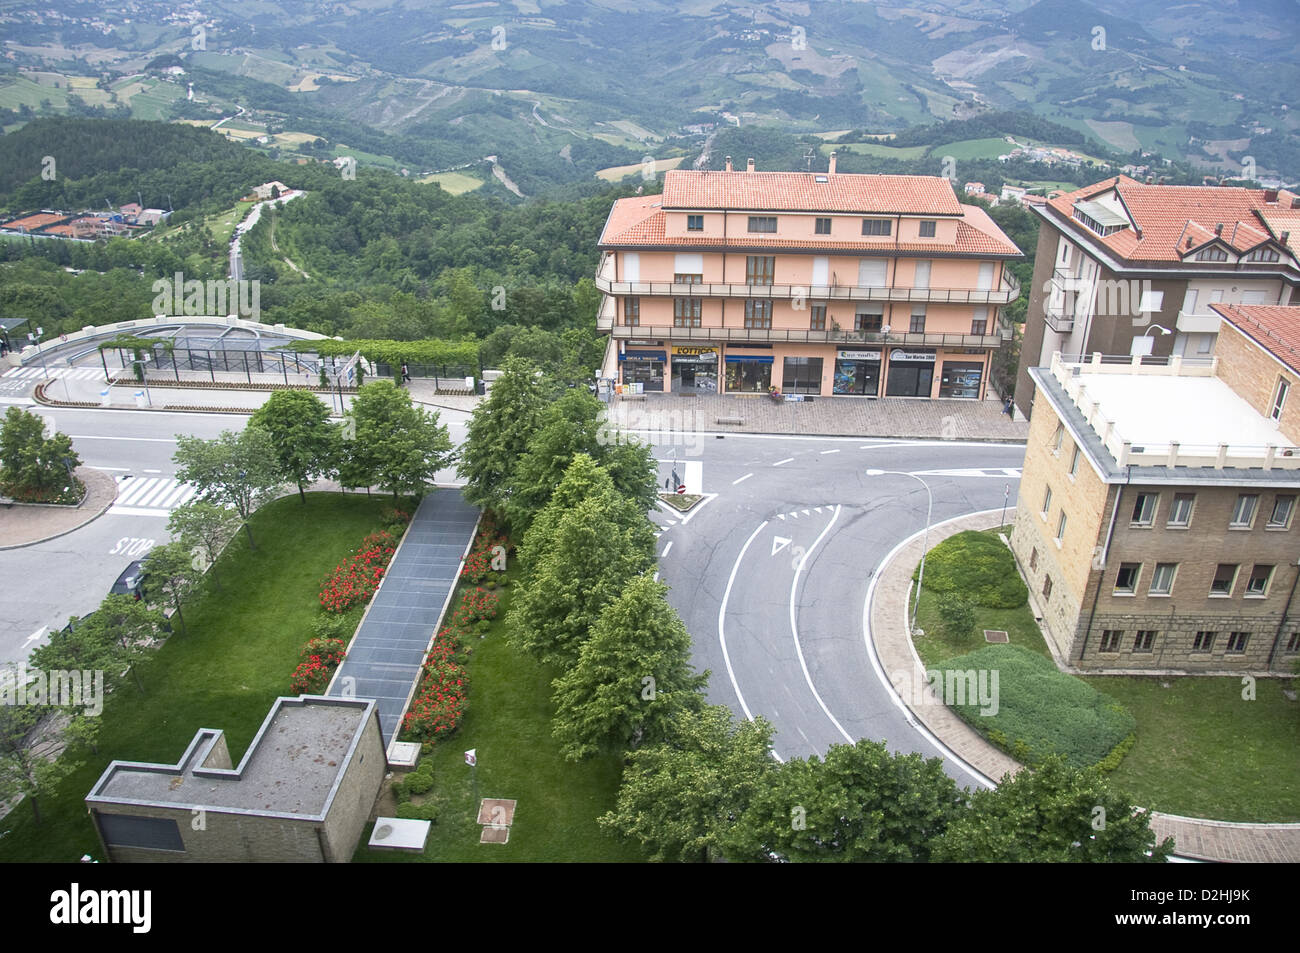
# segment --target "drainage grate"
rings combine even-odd
[[[984,636],[987,643],[1008,643],[1009,639],[1008,632],[1004,630],[983,630]]]

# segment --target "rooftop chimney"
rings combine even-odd
[[[729,155],[725,157],[725,171],[729,172],[733,171],[732,157]]]
[[[1280,243],[1285,246],[1289,243],[1290,231],[1284,231],[1280,233]]]
[[[751,156],[747,160],[747,172],[751,172],[751,173],[755,171],[755,161]]]
[[[1215,235],[1220,237],[1222,236],[1223,228],[1224,227],[1222,223],[1216,223],[1214,231]]]
[[[1264,202],[1271,204],[1276,204],[1279,196],[1279,191],[1276,189],[1269,189],[1264,191]]]
[[[832,175],[836,173],[837,159],[837,153],[833,151],[830,154],[829,159],[828,174]]]

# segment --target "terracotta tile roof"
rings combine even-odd
[[[600,247],[729,247],[795,249],[812,253],[820,251],[865,251],[976,255],[1006,257],[1021,257],[1021,251],[1006,236],[982,208],[958,204],[963,218],[958,223],[955,242],[896,242],[893,238],[871,237],[836,241],[783,238],[767,234],[743,232],[729,237],[724,244],[721,238],[694,235],[669,238],[666,234],[666,214],[657,195],[616,200],[599,241]]]
[[[1213,303],[1209,307],[1293,370],[1300,374],[1300,306],[1250,305]]]
[[[767,211],[796,210],[892,214],[961,215],[961,208],[949,180],[943,177],[918,175],[716,171],[670,170],[664,176],[663,199],[665,207],[677,209],[730,209],[744,211]]]
[[[1066,219],[1071,219],[1075,201],[1086,200],[1115,189],[1141,232],[1141,239],[1132,227],[1099,237],[1076,221],[1075,228],[1116,255],[1131,261],[1178,262],[1186,253],[1214,239],[1216,226],[1223,225],[1221,240],[1238,252],[1246,252],[1268,238],[1268,224],[1275,221],[1274,232],[1290,230],[1281,223],[1300,223],[1300,212],[1289,207],[1296,196],[1284,190],[1270,204],[1265,190],[1229,187],[1148,185],[1122,175],[1049,199],[1047,206]],[[1191,250],[1187,245],[1188,238],[1192,239]]]

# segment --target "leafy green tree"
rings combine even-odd
[[[199,557],[211,570],[213,580],[220,591],[221,586],[216,567],[216,561],[223,548],[239,529],[241,520],[237,512],[227,507],[198,500],[176,507],[169,516],[168,529],[173,538],[179,539],[189,551]]]
[[[509,480],[504,514],[515,532],[526,532],[536,514],[544,507],[577,453],[586,453],[607,470],[616,488],[648,510],[655,499],[656,468],[649,446],[611,439],[611,431],[602,425],[603,404],[585,390],[570,390],[543,410],[539,420],[539,427]]]
[[[115,676],[121,669],[119,649],[108,628],[94,624],[93,615],[82,619],[73,617],[65,629],[50,633],[48,642],[32,650],[29,657],[32,665],[43,671],[102,670]]]
[[[36,706],[0,705],[0,802],[23,795],[31,804],[35,823],[41,824],[40,802],[52,793],[73,768],[71,758],[57,758],[60,744],[57,734],[53,729],[54,713]],[[0,678],[17,677],[9,672],[2,672]]]
[[[631,579],[654,565],[654,537],[650,522],[630,501],[611,490],[587,498],[560,519],[540,561],[528,569],[528,576],[517,592],[506,622],[517,645],[544,662],[557,662],[569,667],[576,662],[580,648],[603,608],[615,599]]]
[[[1175,847],[1171,837],[1157,845],[1148,813],[1137,810],[1126,796],[1114,791],[1097,768],[1071,768],[1057,755],[1034,769],[1027,768],[1012,776],[1004,777],[996,789],[975,791],[968,806],[932,844],[932,860],[944,862],[1165,862]]]
[[[620,597],[604,608],[579,652],[577,665],[555,680],[553,732],[568,759],[579,760],[599,752],[615,753],[668,739],[671,724],[681,711],[701,708],[708,674],[695,674],[690,662],[691,638],[684,625],[664,596],[668,588],[644,573],[630,582]]]
[[[614,809],[598,819],[604,829],[639,842],[653,861],[706,861],[722,856],[722,847],[731,827],[757,792],[768,783],[775,766],[770,755],[772,727],[763,717],[736,723],[725,706],[707,706],[697,712],[684,712],[675,720],[669,740],[637,750],[630,755]]]
[[[147,656],[154,642],[166,636],[167,624],[162,613],[129,595],[110,594],[101,603],[97,610],[77,623],[78,638],[88,646],[102,645],[108,647],[102,666],[105,670],[107,681],[117,682],[128,668],[138,689],[143,694],[144,687],[138,671],[138,663]]]
[[[345,460],[340,467],[340,478],[349,486],[377,485],[392,492],[395,500],[401,493],[422,495],[437,473],[451,465],[455,455],[447,428],[439,423],[438,415],[412,405],[409,393],[387,380],[378,380],[360,388],[349,410],[344,443]]]
[[[272,497],[282,484],[280,466],[270,434],[264,428],[250,423],[241,432],[223,431],[217,439],[208,440],[186,435],[177,435],[177,449],[173,458],[178,465],[177,479],[194,484],[198,489],[200,499],[216,504],[229,504],[238,513],[252,550],[256,547],[248,521],[253,511],[263,502]]]
[[[539,379],[535,368],[530,362],[510,358],[505,364],[502,375],[492,384],[490,396],[476,407],[470,419],[458,466],[458,472],[467,482],[463,490],[464,499],[475,505],[500,511],[504,509],[511,479],[518,461],[529,449],[531,442],[541,423],[542,411],[548,399],[547,389]]]
[[[531,573],[531,567],[539,565],[554,537],[555,529],[561,518],[590,496],[615,492],[614,485],[609,473],[587,454],[579,453],[574,456],[554,490],[547,505],[538,513],[525,533],[516,553],[526,576]]]
[[[153,548],[146,557],[144,563],[145,581],[150,588],[161,591],[172,603],[183,631],[185,627],[182,605],[197,588],[201,580],[201,574],[194,568],[192,552],[182,540],[174,540],[166,544]]]
[[[26,499],[47,500],[58,496],[69,483],[69,470],[80,466],[80,459],[72,448],[70,436],[61,433],[45,438],[43,418],[15,406],[8,409],[0,435],[0,486],[9,494]]]
[[[283,479],[297,484],[301,501],[305,504],[305,486],[317,479],[329,478],[337,472],[336,463],[339,451],[339,428],[329,422],[330,410],[313,393],[296,390],[278,390],[250,417],[250,423],[263,427],[270,434]]]
[[[756,793],[726,842],[727,856],[734,860],[771,861],[915,862],[928,860],[930,840],[943,832],[962,804],[955,782],[944,772],[941,758],[924,759],[918,754],[891,754],[884,743],[862,740],[854,744],[831,745],[823,761],[816,757],[792,760],[780,766],[762,789]]]

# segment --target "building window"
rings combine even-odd
[[[1101,644],[1099,651],[1102,653],[1117,653],[1124,633],[1123,630],[1111,630],[1109,629],[1102,632]]]
[[[1045,601],[1046,600],[1050,599],[1053,586],[1051,576],[1045,576],[1042,591],[1042,595]]]
[[[744,324],[745,328],[767,329],[771,327],[773,304],[771,300],[751,299],[745,301],[745,313]]]
[[[926,312],[924,306],[914,306],[911,313],[909,329],[910,333],[919,334],[925,334],[925,328]]]
[[[1196,633],[1191,651],[1194,653],[1209,653],[1212,649],[1217,635],[1217,631],[1203,631],[1196,631]]]
[[[920,221],[919,230],[919,235],[923,238],[933,238],[936,234],[936,222],[932,220]]]
[[[1274,565],[1255,564],[1248,579],[1244,595],[1248,597],[1262,598],[1266,596]]]
[[[1038,564],[1038,555],[1036,547],[1032,547],[1031,550],[1031,554],[1029,562],[1030,570],[1032,571],[1036,571]]]
[[[971,333],[974,336],[984,336],[987,332],[987,317],[977,317],[972,320]],[[985,308],[983,313],[988,314]]]
[[[1081,453],[1080,447],[1075,444],[1072,455],[1069,471],[1070,477],[1077,477]]]
[[[1210,596],[1219,597],[1230,597],[1235,586],[1235,580],[1238,569],[1237,564],[1218,564],[1210,589]]]
[[[674,304],[674,327],[701,327],[702,299],[694,298],[676,298]]]
[[[1194,256],[1195,261],[1226,262],[1229,258],[1225,250],[1215,247],[1203,249]]]
[[[1289,653],[1297,653],[1300,649],[1300,629],[1290,634],[1284,648],[1284,652]]]
[[[1058,544],[1062,542],[1065,533],[1067,522],[1067,516],[1063,508],[1060,513],[1055,537]]]
[[[1177,567],[1177,563],[1157,563],[1154,570],[1148,594],[1156,596],[1166,596],[1171,594]]]
[[[746,283],[751,286],[758,285],[772,285],[774,280],[774,270],[775,256],[747,256]]]
[[[789,393],[821,394],[823,357],[784,357],[782,389]]]
[[[890,236],[892,233],[892,221],[887,219],[864,219],[862,225],[862,234],[872,236]]]
[[[1169,511],[1167,525],[1171,527],[1185,527],[1189,525],[1192,513],[1195,495],[1190,493],[1177,493],[1174,497]]]
[[[1153,649],[1154,639],[1157,633],[1156,630],[1138,630],[1134,641],[1133,650],[1134,653],[1151,653]]]
[[[1295,507],[1296,495],[1277,495],[1266,527],[1275,529],[1288,527]]]
[[[865,310],[858,312],[855,316],[855,331],[880,332],[883,326],[883,308],[876,310]]]
[[[674,283],[679,284],[687,284],[691,285],[703,283],[703,275],[692,273],[676,273],[674,277]]]
[[[700,215],[687,215],[687,231],[703,231],[703,222],[704,218],[702,214]]]
[[[1045,489],[1041,513],[1045,520],[1049,511],[1052,498],[1052,489],[1048,485]]]
[[[1063,444],[1064,430],[1063,424],[1058,424],[1053,439],[1053,452],[1059,454]]]
[[[815,219],[815,234],[827,235],[831,234],[831,218],[827,217],[819,217]]]
[[[810,306],[810,330],[826,330],[826,304],[814,304]]]
[[[1134,503],[1131,520],[1131,526],[1149,526],[1153,524],[1158,501],[1158,494],[1150,493],[1139,493]]]
[[[1230,633],[1226,648],[1226,654],[1243,654],[1248,644],[1251,633],[1243,631],[1235,631]]]
[[[931,268],[931,261],[918,261],[915,263],[913,288],[918,289],[928,289],[930,280]]]
[[[1129,595],[1135,594],[1140,574],[1141,563],[1122,563],[1117,574],[1114,590],[1114,594]]]
[[[640,322],[640,302],[639,298],[626,298],[624,304],[624,322],[625,326],[639,326]]]
[[[1284,379],[1279,377],[1276,387],[1270,415],[1272,420],[1279,420],[1282,412],[1289,389],[1289,383]]]
[[[748,231],[752,233],[775,233],[777,230],[777,220],[775,216],[748,216]]]
[[[1248,528],[1252,525],[1258,501],[1258,494],[1242,494],[1237,497],[1229,526],[1239,528],[1243,527]]]
[[[1263,248],[1250,252],[1243,260],[1251,262],[1277,262],[1281,259],[1278,250]]]

